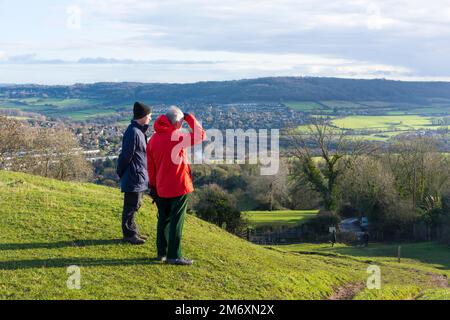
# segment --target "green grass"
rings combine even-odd
[[[345,130],[347,136],[351,139],[361,139],[371,141],[388,142],[391,138],[404,133],[410,133],[419,130],[436,130],[444,128],[449,126],[440,126],[431,124],[433,119],[442,117],[450,114],[450,107],[447,103],[441,104],[432,103],[423,105],[417,105],[401,103],[395,103],[379,101],[363,101],[359,102],[343,101],[321,101],[319,102],[291,102],[286,104],[292,108],[307,112],[312,113],[316,116],[327,116],[336,111],[335,117],[330,122],[336,129],[336,134],[339,134],[339,130]],[[307,124],[297,127],[297,132],[308,134],[309,132]],[[363,112],[368,115],[356,115],[357,112]],[[375,116],[370,114],[374,112],[378,113]]]
[[[447,107],[429,107],[417,108],[413,108],[406,110],[398,110],[390,111],[386,112],[386,115],[420,115],[424,116],[431,115],[437,116],[435,115],[448,115],[450,112],[450,108],[446,106]]]
[[[414,115],[404,115],[400,116],[350,116],[333,120],[332,123],[338,127],[348,129],[383,129],[396,128],[397,130],[418,129],[426,128],[431,126],[431,120],[429,117],[425,117]]]
[[[29,112],[38,113],[50,117],[60,118],[65,117],[70,118],[76,121],[79,121],[116,114],[116,111],[124,107],[120,106],[111,106],[107,107],[103,105],[101,101],[97,101],[92,99],[71,99],[49,98],[26,98],[22,99],[0,99],[0,109],[14,109]]]
[[[315,102],[309,101],[301,101],[299,102],[287,102],[285,103],[287,107],[288,107],[295,110],[306,112],[316,111],[320,109],[323,109],[323,106]]]
[[[368,263],[364,257],[350,256],[307,255],[276,248],[266,248],[249,243],[215,226],[189,215],[186,219],[183,238],[185,255],[196,260],[193,267],[183,267],[166,265],[151,260],[156,254],[155,248],[156,210],[147,197],[137,219],[142,232],[150,236],[144,246],[132,246],[121,243],[120,216],[123,197],[118,190],[91,184],[61,182],[19,173],[0,171],[0,299],[328,299],[338,288],[354,283],[365,283],[367,276],[366,270]],[[392,298],[396,299],[405,297],[396,288],[416,287],[420,289],[414,298],[435,299],[444,297],[448,292],[432,282],[433,276],[447,271],[432,264],[403,264],[383,263],[383,284],[393,288]],[[66,284],[68,278],[67,269],[71,264],[81,267],[81,290],[69,290]]]
[[[358,101],[359,104],[372,107],[381,108],[388,108],[392,107],[393,103],[385,101]]]
[[[84,109],[79,111],[69,112],[65,113],[65,116],[72,118],[74,120],[84,120],[92,118],[103,117],[116,114],[116,112],[114,111],[110,111],[93,108],[91,109]]]
[[[343,109],[356,109],[356,110],[360,109],[364,109],[368,108],[356,102],[346,101],[340,101],[336,100],[334,101],[321,101],[321,103],[332,109],[335,108],[342,110]]]
[[[243,213],[248,220],[250,225],[255,227],[260,226],[266,225],[281,226],[293,226],[301,224],[312,218],[314,218],[318,212],[318,210],[279,210],[275,211],[248,211]]]
[[[400,264],[397,257],[398,244],[388,244],[372,243],[366,248],[361,248],[338,243],[333,248],[328,244],[296,244],[290,245],[272,246],[274,249],[292,253],[333,257],[338,261],[344,259],[351,259],[355,261],[362,261],[380,266],[382,283],[380,290],[375,290],[363,289],[353,298],[358,299],[450,299],[450,246],[430,242],[426,243],[403,243],[401,251],[402,252]],[[420,284],[416,283],[393,284],[393,280],[399,277],[390,271],[391,267],[397,267],[409,272],[413,275],[423,272],[434,275],[430,281],[435,284],[439,283],[440,288],[436,288],[424,289]]]
[[[403,133],[413,132],[419,130],[434,130],[441,129],[443,126],[436,126],[432,124],[433,117],[414,114],[401,115],[396,111],[393,115],[373,116],[349,116],[338,118],[331,120],[331,124],[336,127],[336,135],[339,130],[344,130],[349,138],[354,139],[360,139],[372,141],[381,141],[386,142],[391,138]],[[309,132],[307,126],[298,126],[298,132]]]
[[[333,247],[327,244],[303,244],[283,245],[282,248],[291,251],[311,251],[356,257],[369,258],[376,258],[377,261],[390,262],[397,262],[397,253],[398,245],[401,245],[402,260],[412,263],[423,263],[435,268],[444,270],[450,277],[450,247],[430,242],[416,243],[390,244],[372,243],[368,248],[363,248],[342,244],[338,244]]]
[[[94,100],[90,99],[73,99],[53,98],[24,98],[15,100],[26,104],[35,106],[50,105],[62,108],[69,107],[83,106],[87,106],[98,103]]]

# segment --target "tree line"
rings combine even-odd
[[[12,98],[40,97],[95,99],[105,102],[117,104],[127,102],[131,100],[141,100],[153,103],[175,103],[192,102],[215,103],[249,102],[312,101],[338,100],[355,101],[427,102],[431,100],[450,99],[450,82],[427,82],[397,81],[381,79],[348,79],[317,77],[268,77],[264,78],[224,81],[207,81],[189,84],[145,83],[111,83],[77,84],[69,86],[54,86],[22,85],[0,86],[0,95]]]
[[[371,143],[359,140],[351,140],[342,133],[329,126],[327,122],[321,119],[314,119],[307,134],[291,132],[291,179],[301,187],[307,186],[316,193],[324,210],[340,218],[351,216],[365,216],[369,217],[371,233],[382,234],[382,237],[400,239],[413,238],[416,230],[421,225],[425,226],[426,239],[449,238],[450,228],[450,159],[447,154],[439,152],[436,139],[419,135],[399,138],[393,141],[388,148],[378,149]]]

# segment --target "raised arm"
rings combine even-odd
[[[191,133],[183,135],[183,143],[184,147],[186,147],[198,144],[205,140],[206,138],[205,130],[203,129],[201,125],[197,120],[194,115],[186,113],[185,114],[184,118],[188,125],[192,131]]]

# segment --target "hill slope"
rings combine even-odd
[[[193,267],[171,266],[152,261],[156,254],[155,243],[156,210],[147,199],[137,219],[142,231],[151,237],[144,246],[130,246],[120,242],[120,219],[122,196],[118,190],[89,184],[66,183],[19,173],[0,171],[0,299],[224,299],[327,299],[347,288],[358,288],[362,290],[367,277],[368,261],[321,255],[303,255],[266,248],[251,244],[192,216],[187,216],[184,235],[184,255],[197,260]],[[421,267],[414,268],[405,264],[391,265],[386,263],[383,267],[383,284],[387,285],[390,298],[412,298],[417,296],[437,298],[447,294],[434,280],[436,269]],[[68,276],[66,272],[69,265],[81,266],[81,290],[69,290],[66,285]],[[363,295],[368,298],[383,296],[381,290],[379,295]],[[357,292],[342,296],[351,299]]]

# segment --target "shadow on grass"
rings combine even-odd
[[[14,270],[36,268],[56,268],[67,267],[74,265],[81,267],[110,266],[118,266],[141,265],[161,265],[162,263],[155,258],[119,259],[104,259],[82,258],[62,258],[58,259],[46,259],[44,260],[40,259],[28,260],[6,261],[0,261],[0,270]]]
[[[119,244],[123,243],[122,239],[94,239],[90,240],[80,240],[66,241],[52,242],[22,243],[0,243],[0,251],[5,250],[13,250],[36,249],[53,249],[71,247],[101,246],[102,245],[112,245]]]

